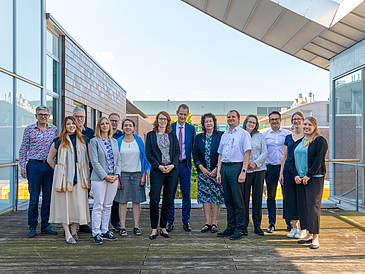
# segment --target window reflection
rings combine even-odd
[[[47,55],[46,60],[46,87],[47,89],[56,93],[58,93],[58,62],[53,59]]]
[[[47,51],[53,55],[58,58],[58,37],[55,35],[49,30],[47,30],[46,45],[46,47]]]
[[[12,96],[13,90],[12,77],[0,72],[0,141],[1,139],[0,146],[0,163],[5,163],[12,162],[13,158],[13,149],[12,151],[13,143],[13,100]],[[1,179],[6,177],[0,177]]]
[[[13,177],[13,168],[11,167],[2,167],[4,168],[0,168],[0,178],[2,178],[0,181],[0,211],[4,210],[12,205],[12,200],[14,188]]]
[[[48,95],[46,97],[46,104],[47,106],[50,110],[50,117],[48,121],[48,123],[53,124],[57,127],[58,125],[57,121],[58,113],[58,99]]]
[[[13,72],[13,13],[13,5],[12,0],[0,0],[0,35],[1,39],[0,46],[0,67]]]
[[[16,73],[28,79],[40,84],[41,74],[41,22],[42,18],[41,13],[41,1],[37,0],[29,0],[25,1],[21,0],[16,0],[16,21],[17,43],[16,47],[17,61],[17,69]]]
[[[41,103],[41,90],[36,87],[19,80],[17,80],[17,98],[13,101],[16,102],[17,114],[17,132],[16,145],[17,159],[25,127],[36,122],[35,113],[36,113],[36,109]]]

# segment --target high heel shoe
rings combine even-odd
[[[149,236],[149,239],[152,240],[156,239],[158,235],[158,230],[157,233]]]
[[[296,241],[299,243],[297,244],[303,244],[312,243],[312,239],[307,239],[309,240],[300,240]]]
[[[164,233],[161,229],[160,233],[163,237],[168,238],[170,237],[170,234],[168,233]]]

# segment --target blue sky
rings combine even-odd
[[[219,22],[179,0],[76,0],[47,0],[47,9],[77,42],[107,70],[126,90],[128,100],[215,100],[239,101],[248,100],[294,100],[300,92],[305,96],[310,92],[315,93],[315,100],[326,100],[329,96],[329,72],[288,55],[257,41]]]

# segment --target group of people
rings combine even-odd
[[[190,107],[181,103],[176,112],[178,120],[172,124],[170,115],[162,110],[156,115],[152,131],[147,134],[145,145],[139,136],[134,134],[135,122],[126,118],[122,123],[122,132],[118,128],[120,116],[114,113],[99,119],[95,131],[85,126],[85,111],[81,108],[76,108],[73,115],[64,118],[59,136],[55,126],[48,124],[49,110],[46,106],[39,106],[36,110],[37,123],[25,128],[20,154],[21,175],[28,179],[30,196],[28,215],[29,237],[35,237],[38,223],[38,201],[41,188],[43,193],[41,212],[42,222],[41,233],[58,234],[51,228],[50,223],[61,223],[65,231],[65,241],[73,245],[78,239],[77,230],[92,233],[95,244],[101,244],[105,240],[117,240],[109,230],[109,221],[122,238],[127,236],[126,223],[127,203],[132,202],[135,236],[143,234],[139,227],[140,203],[146,201],[145,183],[150,173],[150,218],[152,230],[149,237],[152,241],[159,235],[168,238],[174,227],[175,214],[174,200],[179,182],[182,195],[182,222],[184,231],[192,231],[190,224],[191,199],[190,195],[192,163],[193,159],[198,173],[198,203],[203,204],[205,223],[200,232],[216,232],[218,237],[229,237],[234,241],[248,235],[250,197],[252,192],[252,220],[255,234],[263,236],[264,232],[261,228],[264,181],[266,181],[269,226],[266,231],[273,234],[276,223],[276,204],[275,200],[278,182],[283,186],[283,215],[289,231],[288,237],[300,239],[298,244],[311,243],[310,249],[319,248],[320,213],[325,171],[325,157],[328,147],[326,140],[319,134],[316,120],[312,117],[305,118],[301,112],[295,112],[292,117],[294,132],[281,128],[281,114],[275,111],[269,114],[270,129],[260,134],[258,119],[255,115],[248,115],[240,127],[240,113],[234,109],[227,113],[228,130],[224,133],[217,130],[217,118],[211,113],[206,113],[201,118],[202,133],[196,136],[195,127],[187,123]],[[227,209],[227,227],[218,233],[218,216],[223,202]],[[90,219],[88,198],[90,183],[94,200],[92,215],[92,229],[88,225]],[[158,206],[162,195],[161,215]]]

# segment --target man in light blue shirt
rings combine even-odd
[[[267,168],[265,176],[266,183],[267,189],[267,205],[269,221],[269,226],[267,230],[268,233],[272,233],[275,231],[276,217],[276,195],[279,176],[280,175],[281,161],[283,154],[285,137],[293,133],[288,130],[281,128],[281,115],[278,111],[274,111],[269,114],[269,122],[271,127],[272,128],[263,133],[266,142],[268,154],[266,160]],[[290,226],[290,220],[288,220],[286,225]]]
[[[217,182],[222,183],[225,203],[227,210],[227,227],[224,231],[217,234],[218,237],[226,237],[230,236],[230,240],[238,240],[248,233],[244,233],[244,222],[245,212],[243,196],[244,183],[246,178],[246,172],[249,161],[251,150],[251,138],[250,134],[239,126],[240,114],[235,110],[230,110],[227,115],[227,121],[229,128],[222,136],[218,150],[219,155],[218,160]]]

